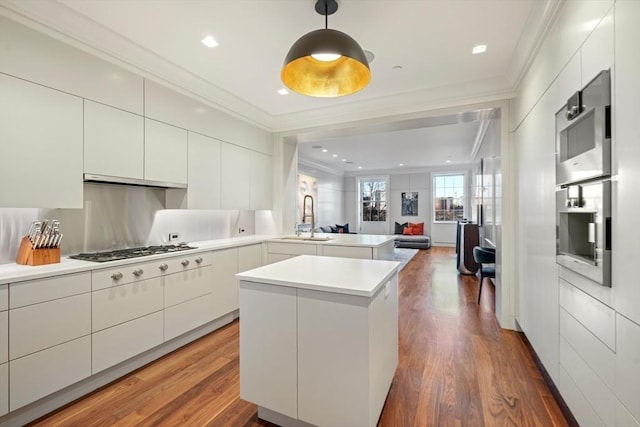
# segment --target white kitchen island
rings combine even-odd
[[[259,417],[282,426],[376,426],[398,362],[398,262],[302,255],[235,275],[240,281],[240,388],[241,398],[257,404]]]

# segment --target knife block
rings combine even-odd
[[[21,242],[16,259],[16,264],[36,266],[48,264],[59,263],[60,261],[60,248],[42,248],[34,249],[32,244],[28,236],[24,236]]]

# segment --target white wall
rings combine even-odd
[[[640,426],[640,288],[637,284],[637,261],[640,257],[640,230],[636,225],[636,215],[640,208],[637,190],[640,186],[640,129],[638,118],[640,114],[640,63],[637,48],[640,32],[637,23],[640,19],[640,2],[634,0],[568,1],[563,4],[555,21],[523,81],[513,102],[511,126],[516,153],[515,166],[518,177],[518,301],[517,320],[578,421],[581,425]],[[562,107],[569,95],[582,87],[601,70],[612,66],[613,80],[613,162],[614,178],[612,208],[613,237],[612,252],[613,264],[612,287],[606,288],[555,264],[555,131],[554,114]]]
[[[393,234],[395,222],[425,222],[425,234],[430,236],[432,245],[455,246],[456,223],[434,223],[432,208],[432,182],[434,173],[464,173],[467,177],[467,192],[465,217],[470,218],[471,212],[471,192],[470,165],[455,165],[450,167],[428,168],[401,173],[397,171],[378,171],[374,173],[360,174],[353,176],[345,176],[344,181],[345,196],[344,201],[345,220],[351,223],[357,224],[357,213],[358,203],[357,182],[358,176],[389,176],[390,184],[390,192],[388,196],[389,222],[387,229],[381,230],[379,234]],[[401,216],[401,192],[419,192],[419,216]]]

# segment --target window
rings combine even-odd
[[[462,220],[464,218],[465,182],[465,174],[450,174],[448,175],[434,175],[433,180],[434,208],[434,222],[449,222]]]
[[[383,178],[360,179],[361,221],[380,221],[385,222],[387,219],[387,181]]]

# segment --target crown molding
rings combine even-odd
[[[317,162],[311,160],[303,157],[298,157],[298,163],[311,168],[318,169],[331,174],[342,177],[345,175],[345,172],[340,170],[334,169],[324,164]]]

